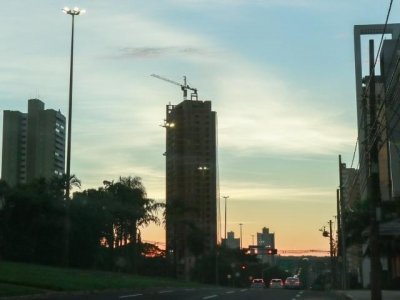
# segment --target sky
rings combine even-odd
[[[218,147],[219,181],[222,232],[224,227],[224,196],[229,196],[227,203],[227,231],[234,231],[238,238],[242,222],[243,246],[251,244],[254,235],[266,226],[274,233],[278,250],[316,249],[329,250],[329,240],[323,237],[319,229],[328,225],[329,220],[336,222],[336,190],[339,184],[338,171],[338,154],[350,167],[357,137],[353,36],[353,26],[360,24],[379,24],[385,22],[389,1],[349,0],[159,0],[81,1],[27,0],[23,1],[1,0],[0,55],[0,133],[3,127],[3,110],[27,111],[27,99],[40,98],[48,108],[59,110],[67,117],[68,103],[71,16],[61,13],[64,6],[85,8],[87,13],[75,18],[75,36],[71,172],[82,180],[82,189],[100,187],[104,180],[116,180],[120,176],[141,176],[149,197],[161,202],[165,201],[165,130],[161,126],[165,117],[165,106],[182,102],[180,87],[149,76],[154,73],[181,83],[186,75],[188,84],[198,89],[200,100],[211,100],[218,117]],[[142,228],[142,239],[165,243],[165,229],[161,226]],[[400,5],[395,0],[388,23],[400,22]]]

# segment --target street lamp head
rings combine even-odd
[[[73,16],[85,13],[87,11],[83,9],[81,9],[77,8],[79,7],[74,7],[73,9],[67,8],[69,7],[65,7],[62,9],[64,13],[68,14]]]

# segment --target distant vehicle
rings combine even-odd
[[[282,279],[272,279],[270,282],[270,288],[283,288],[283,283]]]
[[[284,287],[288,289],[297,289],[301,288],[301,283],[299,278],[297,277],[289,277],[287,278],[286,278]]]
[[[265,288],[265,284],[263,279],[253,279],[252,281],[251,288]]]

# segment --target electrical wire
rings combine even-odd
[[[386,30],[390,14],[393,2],[393,0],[390,0],[390,2],[386,18],[384,26],[383,31],[378,49],[377,54],[375,58],[374,63],[372,70],[373,71],[375,71],[375,69],[378,59],[382,46],[385,33],[386,33]],[[371,77],[368,82],[366,90],[368,90],[371,82]]]
[[[363,166],[365,170],[364,164],[360,164],[360,161],[364,161],[369,154],[372,147],[378,139],[387,128],[386,124],[382,124],[379,120],[383,119],[380,114],[385,111],[382,109],[385,108],[386,98],[387,93],[392,85],[395,73],[399,65],[400,57],[399,57],[393,71],[388,85],[386,89],[384,94],[385,98],[380,104],[375,122],[369,127],[370,131],[367,135],[366,139],[369,143],[370,146],[364,152],[358,164],[360,166],[358,171],[356,175],[350,188],[350,195],[354,194],[353,193],[354,187],[356,183],[356,179],[360,176],[360,174]],[[390,0],[389,6],[384,26],[383,32],[381,36],[380,42],[373,66],[371,70],[374,73],[379,56],[381,51],[386,30],[393,3],[393,0]],[[372,81],[372,76],[370,76],[366,87],[364,90],[364,97],[366,97],[365,93],[370,90],[370,86]],[[362,183],[361,181],[359,184],[362,191],[366,187],[366,178],[364,178]],[[357,142],[360,143],[359,138],[357,138],[356,145],[352,160],[351,167],[353,166]],[[363,120],[366,116],[363,109],[360,116],[359,120]],[[383,93],[384,84],[380,85],[381,90],[379,94]],[[397,37],[396,45],[394,49],[398,49],[397,48],[399,41],[399,37]],[[391,61],[394,61],[395,51],[392,55]],[[386,142],[389,138],[389,135],[385,135]],[[348,177],[345,185],[346,187],[350,178]],[[381,146],[379,149],[385,144],[381,140]],[[361,147],[359,147],[361,153],[362,152]],[[399,115],[398,122],[400,119],[400,115]]]

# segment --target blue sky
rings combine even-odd
[[[353,25],[384,23],[389,1],[355,0],[324,1],[320,0],[209,0],[53,1],[20,1],[2,0],[0,36],[0,132],[3,119],[2,111],[6,109],[27,112],[27,99],[39,97],[48,108],[59,109],[67,115],[71,18],[60,11],[65,6],[86,8],[87,14],[76,17],[72,146],[72,172],[82,180],[83,188],[99,187],[104,179],[110,180],[129,175],[142,177],[149,196],[163,202],[165,197],[165,164],[163,154],[165,147],[165,133],[161,125],[165,116],[165,104],[178,104],[183,99],[179,87],[149,76],[154,73],[179,82],[185,74],[190,85],[196,87],[202,100],[211,100],[218,115],[218,141],[220,188],[221,195],[229,195],[228,214],[228,229],[239,233],[239,223],[243,223],[244,245],[251,243],[251,236],[266,226],[276,233],[277,246],[282,249],[328,249],[328,241],[317,231],[335,215],[338,180],[338,155],[342,154],[344,161],[350,164],[357,136],[353,47]],[[163,228],[151,227],[144,230],[144,239],[164,241]],[[390,22],[399,22],[399,4],[394,2]]]

